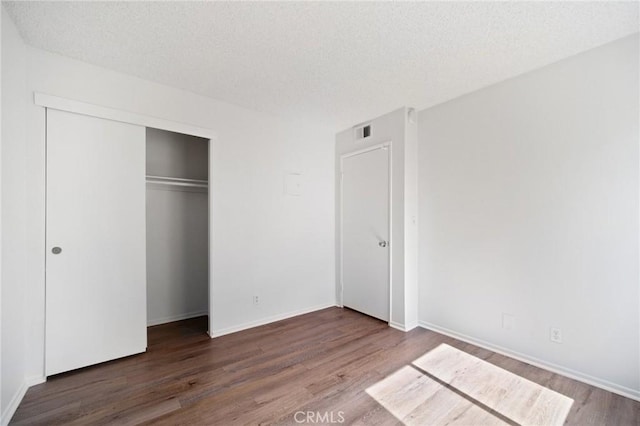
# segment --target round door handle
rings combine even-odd
[[[387,242],[385,241],[380,241],[378,244],[379,246],[383,248],[387,246]]]
[[[52,249],[52,253],[58,255],[56,254],[60,254],[62,251],[63,250],[59,247],[53,247]]]

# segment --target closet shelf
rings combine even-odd
[[[147,175],[146,180],[147,184],[164,185],[188,188],[199,188],[204,189],[208,188],[208,180],[191,179],[170,177]]]

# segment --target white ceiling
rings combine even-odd
[[[425,2],[421,3],[247,2],[3,2],[26,42],[34,46],[94,64],[264,112],[310,119],[341,129],[405,105],[422,109],[633,33],[639,30],[639,2],[606,2]]]

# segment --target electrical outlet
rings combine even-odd
[[[562,333],[561,329],[553,327],[551,327],[550,332],[550,340],[555,343],[562,343]]]
[[[255,295],[254,297],[253,295],[253,304],[255,305],[259,304],[259,296]]]

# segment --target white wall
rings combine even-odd
[[[209,275],[208,194],[206,189],[196,190],[189,188],[148,183],[146,190],[147,296],[147,321],[149,326],[208,314],[208,287]],[[146,129],[146,153],[147,175],[208,180],[208,140],[156,129]]]
[[[208,198],[206,192],[189,192],[148,187],[146,193],[147,220],[146,224],[147,234],[147,325],[155,325],[197,316],[208,315]]]
[[[335,168],[339,173],[341,155],[392,141],[392,181],[391,254],[391,313],[390,324],[401,329],[409,330],[417,326],[417,241],[416,234],[417,198],[417,123],[408,121],[410,108],[401,108],[367,122],[371,127],[371,135],[365,140],[355,140],[353,127],[336,134]],[[336,210],[336,292],[340,293],[340,268],[341,256],[339,240],[340,232],[340,179],[336,178],[335,188]]]
[[[639,254],[639,166],[638,38],[637,34],[421,112],[419,117],[420,253],[420,317],[422,324],[500,348],[632,396],[640,397]],[[550,327],[560,327],[563,335],[562,345],[549,341]],[[515,330],[502,328],[502,313],[515,316]]]
[[[28,264],[27,258],[26,225],[20,216],[26,211],[25,112],[27,103],[26,78],[26,49],[13,23],[3,9],[2,14],[2,163],[1,167],[2,227],[1,241],[2,249],[1,339],[2,337],[1,396],[0,408],[2,415],[2,424],[6,424],[16,407],[25,390],[26,354],[25,337],[27,333],[25,311],[25,281]]]
[[[18,280],[4,282],[3,291],[25,292],[28,303],[17,323],[26,322],[17,334],[26,336],[27,352],[22,359],[26,364],[25,376],[42,376],[44,345],[44,250],[45,178],[44,109],[33,104],[31,93],[35,91],[213,129],[216,134],[212,182],[214,201],[213,211],[214,231],[211,265],[215,282],[212,294],[213,334],[220,334],[284,316],[335,304],[334,269],[333,129],[317,127],[314,123],[291,122],[277,117],[252,111],[31,48],[27,47],[27,136],[15,154],[3,156],[4,164],[12,167],[3,173],[3,183],[24,180],[22,196],[26,199],[15,204],[13,229],[20,229],[24,259],[16,269],[25,276]],[[298,197],[286,197],[283,193],[283,179],[286,172],[302,173],[303,193]],[[260,295],[260,303],[254,306],[252,300],[254,294]]]

